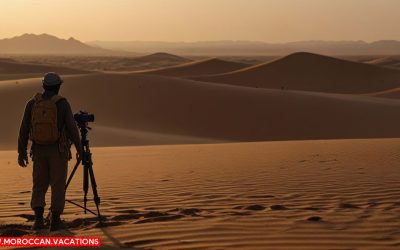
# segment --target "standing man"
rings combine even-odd
[[[74,120],[70,105],[66,99],[58,95],[61,85],[63,82],[58,74],[52,72],[45,74],[42,81],[44,92],[37,94],[27,103],[21,124],[18,141],[18,164],[22,167],[26,167],[28,163],[28,156],[27,152],[28,140],[32,141],[30,153],[33,163],[33,182],[31,203],[31,207],[34,211],[35,215],[35,219],[32,229],[37,230],[45,228],[43,214],[45,205],[45,196],[49,186],[51,187],[50,227],[50,231],[54,231],[65,227],[60,218],[65,206],[65,187],[68,169],[68,161],[72,158],[70,150],[71,142],[75,145],[77,152],[77,157],[80,157],[82,149],[78,130]]]

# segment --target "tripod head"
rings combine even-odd
[[[74,114],[74,118],[76,122],[79,129],[80,129],[82,144],[84,147],[87,143],[87,138],[88,130],[90,130],[92,129],[88,126],[89,122],[94,122],[95,117],[93,116],[95,115],[85,111],[79,111],[79,112]]]
[[[79,111],[79,112],[74,114],[74,118],[77,123],[77,124],[80,129],[84,128],[88,129],[87,128],[91,129],[88,126],[89,121],[90,122],[94,122],[94,118],[95,120],[94,114],[88,113],[90,112],[83,111]]]

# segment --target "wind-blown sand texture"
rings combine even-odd
[[[400,70],[393,69],[362,63],[353,62],[335,58],[302,52],[293,54],[264,64],[253,66],[236,71],[228,73],[211,76],[205,76],[195,77],[194,79],[207,82],[215,82],[252,87],[277,89],[286,88],[298,90],[338,93],[350,93],[355,94],[381,91],[399,86],[400,82]]]
[[[100,148],[94,149],[94,168],[100,196],[102,200],[101,209],[110,226],[104,229],[96,228],[96,222],[91,215],[85,216],[79,208],[67,203],[65,217],[72,233],[78,236],[87,235],[101,235],[104,244],[111,246],[122,246],[143,249],[326,249],[399,249],[400,243],[399,223],[400,173],[398,169],[400,139],[382,140],[349,140],[246,143],[233,144]],[[4,151],[0,153],[0,167],[7,175],[1,175],[0,209],[1,234],[28,235],[31,217],[29,207],[31,168],[21,169],[15,163],[16,153]],[[68,198],[78,201],[82,200],[80,169],[67,194]],[[19,223],[19,227],[3,225]],[[88,203],[93,209],[93,202]]]

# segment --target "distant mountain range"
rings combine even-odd
[[[45,34],[38,35],[34,34],[25,34],[11,38],[0,39],[0,54],[14,54],[33,55],[37,54],[58,55],[128,55],[147,54],[159,52],[163,52],[184,55],[217,56],[255,56],[278,55],[285,55],[297,52],[307,52],[330,55],[400,55],[400,41],[390,40],[385,40],[369,43],[362,41],[305,41],[285,43],[271,43],[248,41],[214,41],[192,42],[184,42],[124,41],[96,41],[85,43],[73,38],[65,39],[61,39],[51,35]]]
[[[104,55],[109,54],[114,54],[115,52],[110,50],[92,46],[84,43],[73,38],[65,39],[61,39],[51,35],[45,34],[38,35],[32,34],[23,34],[23,35],[14,37],[12,38],[0,39],[0,54],[21,54],[25,55],[40,54],[44,54],[71,55],[80,54],[89,55],[100,54]]]
[[[307,52],[332,55],[400,55],[400,41],[390,40],[383,40],[370,43],[362,41],[305,41],[285,43],[271,43],[248,41],[219,41],[189,42],[175,42],[133,41],[129,42],[107,41],[96,41],[90,42],[87,44],[98,46],[108,49],[130,51],[140,53],[153,53],[159,51],[183,55],[207,55],[218,56],[239,55],[246,56],[251,55],[255,56],[264,55],[285,55],[297,52]]]

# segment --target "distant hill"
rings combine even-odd
[[[370,43],[362,41],[305,41],[285,43],[270,43],[250,41],[214,41],[192,42],[166,42],[144,41],[97,41],[89,42],[90,45],[94,45],[109,49],[120,50],[142,53],[153,53],[157,51],[164,51],[170,53],[186,55],[219,56],[245,55],[249,56],[272,55],[284,55],[302,51],[321,54],[334,55],[400,55],[400,42],[393,40],[384,40]]]
[[[215,74],[230,72],[236,70],[244,68],[250,66],[247,64],[241,63],[222,60],[217,58],[213,58],[209,59],[203,60],[165,68],[161,69],[151,70],[144,72],[145,73],[157,75],[172,76],[180,77],[195,76]]]
[[[61,39],[51,35],[45,34],[38,35],[32,34],[23,34],[25,35],[17,36],[12,38],[0,39],[0,54],[17,54],[30,55],[35,54],[46,55],[50,54],[65,55],[73,55],[77,54],[90,55],[101,55],[112,54],[117,53],[106,49],[91,46],[81,42],[73,38],[65,39]]]
[[[282,89],[288,89],[338,93],[366,93],[380,91],[394,88],[400,86],[400,70],[381,67],[367,64],[348,61],[331,57],[308,53],[295,53],[288,56],[280,58],[274,61],[259,65],[253,66],[233,72],[211,76],[199,77],[194,78],[201,81],[222,83],[252,87]]]

